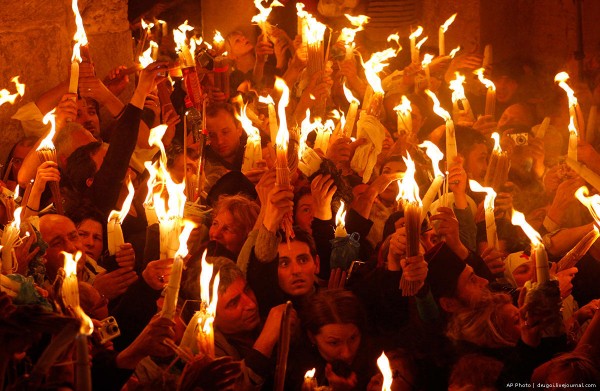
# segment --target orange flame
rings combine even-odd
[[[56,132],[56,127],[55,108],[52,111],[46,114],[43,118],[43,122],[46,126],[49,122],[51,124],[51,128],[49,132],[45,138],[41,141],[39,147],[35,150],[51,149],[51,150],[55,149],[53,142],[54,137]]]
[[[449,26],[453,23],[457,15],[457,13],[455,13],[444,22],[445,23],[441,25],[440,28],[444,33],[448,30]]]
[[[500,143],[500,138],[499,133],[495,132],[491,135],[491,137],[494,141],[493,153],[494,152],[499,154],[503,152]]]
[[[417,146],[421,148],[426,148],[426,155],[430,158],[434,172],[434,176],[444,176],[443,172],[440,170],[439,165],[440,161],[443,161],[444,155],[435,144],[428,140],[427,140]]]
[[[84,28],[83,23],[78,7],[78,0],[72,0],[72,9],[75,16],[76,30],[73,39],[75,42],[73,49],[73,53],[71,61],[76,61],[81,62],[82,60],[80,54],[80,47],[88,45],[88,40]]]
[[[569,78],[568,72],[559,72],[555,77],[555,82],[566,92],[568,99],[569,107],[576,106],[578,103],[577,99],[574,94],[574,90],[566,83]]]
[[[384,93],[383,86],[382,88],[381,80],[378,75],[384,68],[388,66],[387,60],[395,56],[397,52],[391,48],[386,49],[386,50],[372,54],[371,58],[365,63],[363,65],[365,72],[366,77],[369,84],[372,88],[375,93]]]
[[[452,102],[458,102],[459,100],[466,99],[466,97],[463,85],[466,79],[466,77],[462,75],[457,71],[455,74],[455,79],[449,82],[449,88],[453,91],[452,96]]]
[[[402,200],[408,202],[417,202],[420,204],[421,202],[418,185],[414,177],[416,170],[415,164],[411,157],[407,151],[407,158],[402,157],[407,167],[407,168],[399,187],[399,191],[398,195],[396,199],[398,201]]]
[[[423,32],[423,28],[422,26],[418,26],[417,29],[410,34],[409,39],[412,39],[417,38],[421,36]]]
[[[597,226],[600,225],[600,194],[595,194],[591,196],[588,196],[589,192],[588,188],[585,186],[581,186],[575,193],[576,198],[588,209],[594,220]]]
[[[112,210],[109,215],[108,221],[115,219],[119,220],[119,224],[123,224],[125,218],[129,212],[133,199],[135,191],[131,180],[128,175],[126,182],[127,182],[128,194],[124,201],[122,205],[121,211]]]
[[[153,48],[158,48],[158,44],[150,39],[148,49],[143,52],[141,56],[140,55],[138,59],[140,64],[143,68],[145,68],[149,65],[155,61],[152,57],[152,52]]]
[[[432,100],[434,105],[433,110],[435,113],[446,121],[452,120],[450,115],[446,110],[442,108],[438,99],[436,95],[431,91],[427,89],[425,92]]]
[[[531,242],[533,247],[536,247],[542,244],[542,238],[540,234],[532,227],[527,222],[524,215],[520,212],[513,210],[512,217],[511,221],[513,225],[517,225],[521,227]]]
[[[479,81],[485,86],[485,87],[494,91],[496,90],[496,88],[494,84],[491,80],[485,78],[484,75],[485,68],[480,68],[473,72],[478,76]]]
[[[377,364],[383,376],[383,382],[381,390],[384,391],[391,391],[392,387],[393,379],[393,374],[391,369],[389,360],[383,351],[382,354],[377,360]]]
[[[345,205],[343,201],[340,201],[340,206],[336,214],[335,218],[336,226],[343,226],[345,223],[346,214]]]
[[[276,144],[286,150],[288,145],[289,139],[289,132],[287,128],[286,112],[285,111],[289,103],[289,89],[284,80],[278,77],[277,76],[275,83],[275,87],[277,90],[282,92],[281,97],[278,104],[279,128],[276,138]]]
[[[344,83],[343,86],[343,91],[346,98],[349,103],[353,103],[353,102],[358,104],[359,102],[359,100],[353,96],[351,90],[346,87],[346,83]]]
[[[400,48],[401,48],[400,39],[399,35],[396,33],[392,34],[390,34],[387,38],[387,42],[395,41]]]
[[[66,275],[62,285],[62,294],[63,302],[74,311],[77,317],[81,320],[80,334],[91,335],[94,328],[92,320],[82,309],[80,305],[78,282],[77,281],[77,262],[81,259],[82,253],[77,251],[74,258],[73,254],[63,251],[64,261],[63,269]]]
[[[448,55],[449,57],[454,58],[457,52],[460,51],[461,47],[459,46],[457,47],[451,51]]]
[[[244,104],[240,109],[240,115],[236,114],[236,115],[248,137],[248,141],[253,141],[257,140],[260,142],[261,138],[259,129],[254,126],[252,122],[247,115],[247,104]]]
[[[266,22],[272,10],[272,7],[283,7],[284,5],[277,0],[275,0],[268,6],[270,7],[265,7],[262,5],[263,1],[261,0],[254,0],[255,7],[259,10],[259,14],[252,17],[251,22],[256,23],[260,25]]]
[[[13,104],[18,96],[23,96],[25,92],[25,84],[19,83],[19,76],[14,76],[11,80],[15,85],[17,91],[15,94],[11,94],[7,89],[0,90],[0,107],[5,103],[9,102],[9,103]]]
[[[428,53],[427,52],[424,56],[424,57],[421,64],[423,68],[424,68],[430,64],[434,56]]]
[[[494,202],[497,195],[493,188],[481,186],[477,181],[473,180],[469,180],[469,184],[472,191],[477,192],[485,192],[486,194],[484,202],[484,208],[488,210],[494,210]]]

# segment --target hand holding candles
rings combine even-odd
[[[132,182],[128,176],[127,181],[128,194],[122,205],[121,211],[114,210],[110,212],[108,220],[107,233],[109,255],[115,255],[116,253],[124,243],[123,233],[121,227],[122,224],[129,211],[135,191]]]
[[[491,136],[494,141],[494,146],[486,172],[484,179],[484,186],[493,188],[499,191],[500,189],[508,179],[508,174],[510,166],[510,163],[507,152],[503,151],[500,145],[500,135],[495,131]]]
[[[53,108],[53,110],[44,116],[43,123],[46,124],[51,123],[51,129],[47,135],[40,143],[37,149],[36,148],[37,155],[41,163],[49,161],[57,162],[56,155],[56,150],[53,141],[56,131],[56,121]],[[62,198],[58,182],[53,181],[48,183],[50,187],[52,194],[54,206],[58,214],[64,214],[63,211]]]
[[[165,292],[165,296],[161,313],[161,317],[167,318],[172,320],[175,316],[182,273],[184,265],[184,259],[188,254],[187,242],[192,230],[196,227],[195,223],[186,220],[184,223],[184,227],[179,238],[179,248],[175,255],[171,273]]]

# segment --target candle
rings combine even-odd
[[[494,141],[494,146],[486,172],[484,179],[484,186],[491,187],[497,190],[501,189],[501,188],[507,180],[510,167],[510,163],[507,152],[502,150],[500,144],[500,135],[495,131],[491,136]]]
[[[253,168],[256,162],[262,160],[262,152],[260,132],[258,128],[255,127],[247,115],[247,104],[244,104],[241,108],[241,114],[236,116],[240,121],[247,135],[247,139],[241,171],[244,173],[247,172]]]
[[[49,122],[51,125],[51,129],[47,135],[40,143],[36,151],[38,157],[41,163],[48,161],[57,162],[56,155],[56,150],[53,141],[56,131],[56,122],[54,113],[55,109],[54,109],[43,117],[43,122],[46,126]],[[53,181],[48,183],[52,194],[53,202],[57,214],[64,214],[63,209],[62,198],[60,191],[59,182]]]
[[[600,191],[600,176],[590,169],[581,163],[568,157],[567,157],[565,161],[570,168],[574,171],[582,178],[591,185],[599,191]]]
[[[449,27],[454,21],[457,15],[456,13],[455,13],[442,24],[439,28],[438,38],[439,50],[439,56],[444,56],[445,54],[445,33]]]
[[[445,157],[435,144],[429,141],[425,141],[418,146],[421,148],[426,148],[426,154],[431,159],[434,175],[434,179],[422,200],[421,223],[425,220],[430,207],[439,191],[444,181],[445,177],[439,167],[439,162]]]
[[[333,129],[335,126],[332,120],[327,120],[323,125],[319,119],[318,124],[316,130],[317,136],[315,142],[315,149],[319,149],[325,155],[327,154],[330,138],[332,134]]]
[[[495,113],[496,91],[495,85],[492,81],[485,78],[484,75],[485,68],[480,68],[473,72],[478,76],[479,81],[487,88],[486,97],[485,114],[494,117]]]
[[[487,44],[484,49],[484,52],[482,66],[484,69],[488,69],[489,67],[493,62],[493,49],[491,44]]]
[[[79,67],[79,62],[81,62],[81,58],[80,57],[77,59],[73,59],[71,63],[71,66],[70,79],[68,92],[73,94],[77,94],[78,89]],[[74,57],[75,55],[75,49],[74,51]]]
[[[590,106],[585,136],[586,134],[586,141],[592,145],[595,141],[596,129],[597,124],[598,108],[596,105]]]
[[[392,389],[393,378],[393,374],[391,369],[389,360],[383,351],[382,354],[377,360],[377,365],[383,376],[383,382],[381,390],[384,391],[391,391]]]
[[[495,220],[494,204],[497,193],[492,188],[488,187],[484,187],[474,180],[470,180],[469,182],[471,190],[475,192],[485,192],[486,194],[484,201],[484,205],[486,229],[488,248],[498,249],[497,240],[497,232]]]
[[[426,84],[426,88],[429,89],[430,87],[430,71],[429,66],[433,58],[433,55],[426,53],[421,64],[425,72]]]
[[[259,96],[259,102],[267,104],[268,111],[269,127],[271,142],[274,143],[276,139],[278,131],[277,117],[275,108],[275,104],[273,98],[268,94],[267,97]]]
[[[580,130],[586,130],[583,127],[583,120],[579,106],[577,98],[575,97],[573,89],[567,84],[567,80],[569,79],[569,75],[565,72],[559,72],[555,77],[555,82],[566,92],[568,99],[569,113],[573,123],[576,132],[579,133]]]
[[[202,257],[201,264],[200,285],[201,307],[197,314],[196,320],[197,330],[196,338],[197,338],[198,351],[211,358],[215,358],[214,347],[214,319],[216,315],[216,309],[218,301],[218,289],[220,281],[220,273],[217,273],[214,279],[212,287],[212,300],[210,294],[210,283],[213,273],[213,265],[206,262],[206,249]]]
[[[192,231],[196,226],[196,224],[190,221],[186,220],[184,222],[184,227],[179,238],[179,248],[176,252],[171,272],[167,286],[165,289],[165,296],[163,306],[161,313],[161,317],[167,318],[172,320],[175,316],[182,273],[184,265],[184,259],[188,254],[187,242]]]
[[[394,111],[396,112],[397,116],[397,132],[400,137],[407,134],[412,134],[413,127],[412,122],[412,108],[411,103],[406,96],[402,95],[401,99],[401,103],[394,107]]]
[[[511,220],[512,224],[520,226],[531,241],[532,254],[535,254],[536,262],[536,267],[537,285],[548,281],[550,280],[549,271],[548,258],[541,237],[538,232],[533,229],[527,222],[523,214],[513,209],[512,219]]]
[[[343,128],[343,137],[351,137],[354,126],[356,119],[357,114],[359,105],[360,102],[353,95],[351,91],[347,88],[344,82],[343,87],[344,94],[350,105],[346,116],[346,120],[345,124]]]
[[[448,166],[453,163],[457,155],[458,155],[457,150],[456,140],[454,124],[451,117],[449,113],[441,107],[436,95],[430,90],[425,90],[426,94],[432,99],[433,103],[433,110],[435,113],[446,121],[446,161]]]
[[[449,87],[452,91],[453,113],[453,117],[455,121],[464,118],[471,122],[475,122],[475,119],[468,100],[465,94],[463,85],[466,78],[458,72],[455,72],[455,79],[449,82]],[[462,106],[462,108],[459,106],[459,102]]]
[[[123,233],[121,227],[122,224],[129,211],[135,191],[129,176],[126,181],[127,182],[128,194],[122,205],[121,211],[114,210],[110,212],[108,220],[107,230],[108,248],[110,255],[115,255],[124,243]]]
[[[282,91],[282,95],[278,104],[278,112],[280,121],[276,139],[276,157],[277,161],[276,168],[276,180],[277,184],[286,186],[289,185],[289,171],[287,159],[287,155],[289,138],[289,132],[287,128],[287,123],[285,110],[289,102],[289,89],[282,78],[276,77],[275,88]]]
[[[540,125],[535,132],[535,137],[543,139],[549,127],[551,121],[551,117],[545,117]]]
[[[577,147],[578,139],[577,130],[574,124],[574,117],[571,116],[568,128],[569,130],[568,152],[567,157],[575,161],[579,160],[578,159],[577,152]]]
[[[269,6],[270,7],[264,7],[262,4],[262,0],[254,0],[255,7],[259,10],[258,14],[252,17],[251,22],[257,23],[262,33],[264,42],[268,41],[268,26],[267,20],[272,10],[272,7],[280,6],[283,7],[284,5],[277,0],[273,0]],[[265,56],[265,62],[267,57]]]
[[[410,44],[411,60],[414,63],[418,63],[420,58],[419,52],[416,46],[416,38],[420,37],[423,32],[423,28],[419,25],[416,30],[411,33],[409,37]]]
[[[71,62],[71,72],[69,86],[69,93],[73,93],[76,94],[78,89],[79,67],[79,63],[82,62],[81,53],[81,47],[88,45],[87,37],[84,28],[82,19],[78,8],[78,4],[77,0],[72,0],[72,10],[74,14],[76,27],[76,31],[73,38],[75,42]]]
[[[386,61],[395,56],[397,52],[393,49],[389,48],[384,51],[373,53],[369,60],[363,64],[366,78],[373,91],[373,97],[371,98],[367,107],[367,113],[377,117],[381,114],[384,92],[381,81],[378,75],[388,64]],[[363,103],[365,104],[366,99]]]
[[[340,206],[336,214],[335,219],[336,223],[335,236],[337,238],[342,238],[347,236],[347,232],[345,228],[345,221],[346,213],[345,206],[343,201],[340,201]]]
[[[3,229],[0,244],[1,258],[0,269],[1,273],[6,275],[15,273],[17,266],[14,248],[19,246],[23,243],[20,237],[20,228],[22,207],[18,207],[14,212],[13,217],[13,221],[6,225]]]

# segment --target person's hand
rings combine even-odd
[[[114,96],[120,95],[127,86],[130,80],[128,75],[124,72],[128,67],[121,65],[111,70],[104,79],[103,82]]]
[[[260,181],[263,176],[269,171],[267,166],[267,162],[264,160],[260,160],[254,162],[253,168],[249,170],[244,172],[244,174],[256,187]]]
[[[166,339],[173,339],[175,336],[174,327],[175,323],[172,320],[155,315],[148,324],[131,344],[117,356],[116,361],[117,367],[125,369],[134,369],[138,362],[147,356],[168,357],[173,354],[173,350],[162,342]]]
[[[327,175],[320,174],[315,177],[311,183],[311,192],[313,199],[313,213],[315,218],[326,221],[330,220],[332,217],[331,202],[333,196],[337,190],[337,188],[331,175],[327,174]]]
[[[503,258],[503,254],[499,251],[492,247],[488,247],[481,253],[481,257],[490,271],[494,276],[499,276],[503,275],[505,268]]]
[[[347,275],[347,271],[340,269],[342,268],[338,268],[331,270],[330,277],[328,283],[328,289],[332,290],[333,289],[344,289]]]
[[[293,44],[291,40],[287,35],[284,30],[277,28],[273,28],[270,35],[270,38],[276,41],[274,45],[274,51],[276,58],[277,62],[276,67],[280,69],[285,67],[287,64],[288,52],[293,55]]]
[[[125,243],[120,246],[120,250],[116,251],[115,258],[116,256],[116,261],[121,268],[129,268],[133,269],[135,266],[135,252],[131,243]]]
[[[293,202],[294,194],[291,188],[275,185],[269,193],[265,205],[265,211],[263,223],[266,229],[272,232],[277,232],[285,215],[293,213]]]
[[[348,391],[352,390],[357,386],[358,382],[357,376],[355,372],[352,372],[350,376],[347,378],[342,377],[334,373],[331,363],[327,363],[325,370],[325,374],[328,381],[329,385],[333,391]]]
[[[267,357],[271,356],[274,347],[278,342],[281,330],[282,318],[287,304],[282,304],[271,308],[271,309],[260,335],[257,339],[254,345],[254,349],[258,351]],[[296,311],[292,308],[290,313],[291,329],[294,329],[295,324],[298,322]]]
[[[211,360],[206,357],[198,357],[186,365],[182,375],[180,385],[178,389],[181,391],[193,391],[198,389],[219,391],[224,390],[231,390],[241,375],[241,363],[238,361],[233,361],[232,357],[224,356]]]
[[[77,117],[77,94],[73,93],[68,93],[63,95],[56,108],[55,114],[56,120],[56,125],[57,129],[61,129],[66,123],[71,121],[75,121]]]
[[[478,54],[461,54],[454,57],[450,63],[446,75],[451,74],[450,80],[454,80],[454,72],[461,69],[466,70],[473,71],[479,68],[481,68],[483,60],[483,56]]]
[[[46,187],[47,183],[52,182],[60,182],[61,177],[59,172],[57,163],[50,161],[46,161],[39,166],[36,173],[36,177],[32,187],[32,193],[38,194],[43,192]]]
[[[530,310],[531,304],[525,304],[525,298],[527,294],[527,289],[524,285],[521,289],[518,300],[520,321],[521,339],[525,344],[532,347],[536,347],[540,344],[543,330],[548,326],[550,320],[542,315]]]
[[[570,204],[577,201],[575,197],[575,193],[580,187],[586,185],[582,178],[576,177],[578,178],[567,179],[559,184],[552,202],[548,210],[547,215],[551,220],[560,225],[563,221],[564,214]]]
[[[512,193],[508,192],[501,192],[496,195],[494,206],[494,213],[497,218],[502,218],[504,217],[510,219],[512,214],[513,206],[513,197]]]
[[[542,178],[546,169],[544,164],[545,156],[544,142],[542,138],[530,138],[528,144],[529,153],[533,160],[533,164],[532,171],[536,174],[538,178]]]
[[[112,94],[108,88],[95,76],[87,77],[79,77],[79,93],[81,97],[86,98],[90,98],[100,103],[106,102],[108,96]]]
[[[162,76],[158,76],[159,72],[164,72],[167,66],[167,62],[162,61],[158,62],[158,61],[149,65],[145,68],[139,73],[138,84],[136,88],[136,93],[144,98],[153,91],[155,90],[157,84],[161,82],[165,78]]]
[[[421,63],[412,63],[412,62],[407,66],[403,69],[403,71],[402,84],[406,87],[410,87],[414,85],[415,81],[415,77],[422,69],[421,67]]]
[[[438,235],[443,236],[446,243],[452,251],[462,259],[466,259],[468,255],[468,249],[464,246],[460,240],[459,223],[452,209],[445,207],[439,207],[436,214],[430,218]]]
[[[422,282],[421,287],[420,285],[419,290],[423,285],[427,275],[428,268],[427,263],[422,255],[412,257],[408,258],[403,258],[400,263],[402,268],[402,274],[406,281],[418,281]]]
[[[577,160],[590,167],[598,168],[600,160],[600,155],[591,144],[588,143],[583,140],[578,140],[577,149]]]
[[[382,193],[394,182],[399,180],[403,178],[404,174],[403,172],[394,173],[382,174],[375,179],[369,186],[369,191],[374,193],[374,194],[378,195]]]
[[[309,103],[313,101],[319,101],[327,98],[330,94],[333,83],[333,79],[328,75],[326,71],[322,71],[314,73],[311,78],[308,85],[304,90],[302,94],[301,100],[306,103]]]
[[[142,276],[147,285],[149,285],[152,289],[157,290],[162,290],[168,281],[171,273],[173,263],[173,259],[163,259],[149,262],[146,267],[142,272]]]
[[[255,189],[258,195],[259,200],[261,205],[265,205],[267,201],[269,193],[275,185],[276,177],[276,170],[273,169],[268,171],[263,175],[255,186]]]
[[[448,177],[448,184],[450,191],[454,193],[455,197],[459,194],[463,195],[466,194],[467,180],[467,176],[466,172],[463,167],[463,163],[461,158],[457,157],[453,165],[450,167]],[[461,210],[468,206],[466,205],[457,205]]]
[[[366,86],[365,82],[360,78],[355,59],[353,58],[339,62],[339,67],[338,76],[346,77],[347,86],[346,87],[352,90],[353,94],[357,99],[360,93],[365,90]]]
[[[148,109],[154,113],[154,120],[151,126],[151,128],[158,126],[161,122],[161,107],[159,98],[155,91],[146,96],[144,105],[144,109]]]
[[[544,188],[547,193],[552,193],[556,191],[558,187],[562,182],[562,174],[561,176],[562,170],[560,165],[555,165],[547,171],[543,179]]]
[[[493,115],[482,115],[472,124],[472,128],[484,135],[489,135],[497,129],[498,122],[494,120]]]
[[[575,267],[571,267],[573,268],[566,269],[556,273],[556,278],[558,279],[561,296],[561,299],[564,299],[570,295],[572,291],[573,287],[572,281],[579,270]]]
[[[138,277],[132,268],[126,267],[128,268],[120,268],[111,272],[104,272],[97,275],[92,286],[95,288],[104,296],[110,300],[119,296],[125,292],[130,285],[137,281]]]
[[[387,264],[388,270],[393,271],[401,271],[401,261],[406,255],[407,241],[406,232],[406,228],[403,226],[399,228],[390,236],[389,249],[387,260]]]
[[[28,266],[31,261],[36,255],[40,250],[40,246],[36,246],[32,251],[31,246],[37,242],[36,234],[32,234],[23,239],[22,244],[14,249],[16,258],[18,262],[18,268],[17,273],[26,276],[28,270]]]
[[[340,137],[329,143],[330,144],[326,154],[327,159],[331,160],[335,165],[351,161],[352,155],[353,155],[352,140],[347,137]]]
[[[265,62],[265,57],[274,53],[273,44],[269,41],[263,39],[264,35],[262,34],[257,38],[257,42],[255,46],[256,62]]]
[[[577,322],[581,325],[587,321],[593,318],[594,314],[598,311],[600,304],[600,299],[596,299],[590,301],[590,302],[575,312],[573,316],[576,318]]]

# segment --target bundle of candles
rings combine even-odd
[[[248,117],[246,113],[247,109],[247,104],[243,104],[240,109],[240,114],[235,114],[247,135],[247,140],[245,148],[243,161],[241,169],[242,173],[245,173],[254,168],[256,163],[262,160],[262,153],[261,138],[259,129],[254,126],[252,122]]]
[[[484,187],[474,180],[470,180],[469,182],[471,190],[475,192],[485,192],[486,194],[484,201],[484,206],[487,241],[487,247],[497,250],[498,248],[498,242],[495,218],[494,203],[496,197],[496,193],[492,187]]]
[[[21,213],[22,207],[18,207],[14,212],[14,217],[12,222],[4,226],[4,229],[1,233],[1,238],[0,242],[1,246],[1,258],[0,269],[1,273],[6,275],[16,272],[18,266],[15,251],[15,247],[18,247],[24,242],[20,236]],[[28,232],[26,236],[30,236]]]
[[[379,117],[382,111],[383,100],[384,92],[379,74],[388,64],[386,61],[397,55],[397,51],[391,48],[379,52],[373,53],[368,61],[363,64],[365,75],[369,85],[362,103],[363,103],[362,108],[366,110],[367,114],[377,117]]]
[[[345,222],[346,212],[344,202],[341,200],[340,205],[335,217],[336,226],[334,235],[334,239],[331,240],[332,247],[330,261],[330,269],[332,270],[339,269],[348,271],[353,261],[359,259],[359,252],[360,246],[358,233],[348,234],[345,227]]]
[[[463,85],[466,79],[466,77],[462,75],[458,72],[455,72],[455,79],[449,82],[449,87],[452,91],[453,113],[454,121],[458,121],[463,118],[469,122],[474,122],[475,120],[470,104],[465,94]]]
[[[403,158],[407,168],[404,177],[401,181],[397,198],[397,202],[401,205],[404,212],[404,223],[406,230],[406,255],[407,263],[418,261],[420,260],[420,250],[421,218],[423,206],[419,194],[419,189],[414,177],[416,170],[414,162],[408,153],[408,158]],[[422,281],[411,281],[405,278],[405,274],[403,272],[400,284],[403,296],[414,296],[422,285]]]
[[[264,42],[267,42],[269,39],[269,32],[270,26],[268,22],[268,18],[271,12],[273,7],[283,7],[284,5],[277,0],[272,1],[268,7],[264,7],[262,4],[262,0],[254,0],[255,7],[259,10],[258,14],[252,17],[251,22],[257,24],[261,30]]]
[[[176,45],[176,51],[178,52],[180,65],[187,91],[187,93],[194,107],[201,109],[204,98],[196,68],[194,53],[195,49],[195,41],[193,38],[190,42],[187,37],[187,32],[194,30],[194,27],[188,25],[186,21],[176,29],[173,30],[173,34]],[[191,50],[191,42],[193,42],[193,50]]]
[[[47,161],[57,162],[56,151],[53,141],[56,131],[56,124],[54,110],[45,115],[43,120],[44,124],[51,123],[51,128],[48,134],[41,142],[36,150],[40,163],[43,163]],[[63,210],[62,197],[60,191],[59,182],[53,181],[48,183],[52,194],[53,202],[55,209],[58,214],[64,214]]]
[[[405,95],[402,95],[401,102],[393,108],[397,115],[397,133],[399,137],[403,137],[407,135],[412,135],[413,124],[412,123],[412,110],[411,103]]]
[[[308,76],[310,77],[325,70],[326,61],[326,57],[324,41],[325,33],[327,26],[319,22],[311,15],[308,13],[305,19],[306,23],[304,32],[306,33],[306,45],[308,58],[306,68]],[[326,99],[321,99],[313,104],[313,113],[321,117],[324,117],[326,106]]]
[[[507,152],[503,151],[500,145],[500,135],[495,131],[491,136],[494,141],[494,146],[486,172],[484,179],[484,186],[493,188],[499,191],[504,184],[508,179],[508,175],[510,168],[510,161]]]

